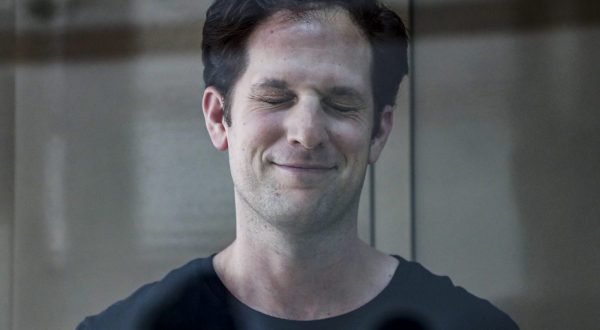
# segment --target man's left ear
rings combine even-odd
[[[371,147],[369,153],[369,164],[374,164],[378,159],[384,147],[392,128],[393,124],[393,107],[390,105],[386,105],[380,115],[379,129],[376,134],[372,137],[371,142]]]

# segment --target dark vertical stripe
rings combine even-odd
[[[9,89],[8,93],[7,104],[3,104],[7,112],[6,121],[8,129],[6,142],[8,150],[8,161],[6,165],[8,173],[7,183],[9,187],[4,188],[9,190],[8,195],[7,206],[11,209],[6,214],[8,218],[9,247],[8,256],[8,295],[7,321],[9,329],[15,329],[16,325],[14,319],[16,295],[15,287],[16,273],[16,250],[15,246],[16,240],[16,134],[16,65],[14,65],[16,40],[15,28],[16,20],[16,10],[15,1],[9,0],[6,10],[1,16],[4,21],[0,24],[7,32],[6,39],[0,38],[1,42],[5,42],[0,48],[3,48],[0,55],[3,61],[7,61],[8,65],[9,75],[12,79],[7,86],[1,86]]]
[[[4,10],[0,10],[0,29],[6,31],[4,36],[0,36],[0,61],[7,70],[6,80],[0,82],[2,105],[2,130],[0,140],[3,145],[0,147],[3,154],[0,157],[7,162],[1,165],[3,190],[1,205],[7,208],[3,215],[7,217],[8,233],[8,261],[7,288],[8,292],[7,321],[9,329],[14,329],[15,293],[14,283],[16,278],[15,274],[16,254],[15,244],[16,240],[15,202],[16,180],[16,151],[16,71],[14,63],[15,41],[15,1],[9,0]]]
[[[409,173],[409,200],[410,235],[411,239],[410,248],[410,259],[414,261],[417,257],[416,241],[417,237],[416,207],[415,196],[416,189],[415,174],[416,169],[415,162],[415,150],[416,146],[415,135],[416,114],[415,107],[415,79],[416,75],[415,64],[415,41],[416,37],[415,24],[415,0],[409,0],[409,30],[410,34],[409,45],[409,80],[410,84],[409,89],[409,161]]]
[[[370,235],[370,245],[375,248],[376,244],[376,217],[375,194],[375,164],[371,164],[369,167],[369,177],[370,181],[369,188],[370,191],[369,196],[369,213]]]

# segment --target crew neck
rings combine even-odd
[[[127,298],[112,305],[98,315],[87,317],[77,329],[221,329],[256,330],[275,329],[279,330],[386,329],[408,328],[415,329],[519,329],[512,319],[490,303],[469,293],[463,288],[454,285],[448,277],[435,275],[416,262],[407,261],[398,256],[392,255],[400,262],[386,287],[368,302],[353,310],[336,316],[313,320],[288,320],[265,314],[244,304],[232,295],[217,275],[213,263],[215,255],[193,260],[167,274],[162,280],[142,286]]]
[[[398,281],[401,273],[400,269],[406,261],[402,258],[396,255],[390,255],[399,261],[389,282],[376,296],[364,304],[353,310],[337,315],[329,317],[311,320],[294,320],[286,319],[270,315],[255,309],[245,304],[232,294],[220,279],[215,270],[213,260],[216,253],[205,259],[207,263],[207,269],[212,276],[206,278],[207,283],[214,295],[224,303],[242,315],[250,315],[252,319],[260,319],[266,322],[290,326],[291,325],[305,326],[310,325],[325,325],[330,323],[349,322],[358,321],[364,318],[364,314],[368,314],[384,301],[389,298],[392,293],[391,289]]]

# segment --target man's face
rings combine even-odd
[[[226,142],[229,152],[231,172],[235,188],[236,206],[241,206],[251,213],[276,225],[306,230],[319,228],[339,219],[350,219],[355,215],[367,165],[376,160],[385,142],[389,129],[372,139],[373,109],[370,74],[371,51],[368,42],[344,11],[328,10],[309,19],[285,20],[280,12],[259,26],[252,34],[247,45],[248,57],[247,69],[234,86],[231,101],[232,126],[225,126]],[[383,117],[384,125],[391,126],[391,110],[387,109]]]

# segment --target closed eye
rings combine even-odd
[[[276,98],[262,97],[258,99],[261,102],[266,103],[272,105],[278,105],[286,103],[294,101],[292,100],[294,99],[290,97],[284,98]]]
[[[337,111],[342,112],[349,112],[358,111],[360,110],[365,107],[362,104],[358,103],[349,103],[337,102],[330,100],[324,100],[325,105],[330,108]]]
[[[258,94],[250,94],[249,99],[262,105],[268,107],[276,107],[284,105],[294,101],[295,97],[294,95],[287,93],[262,93]]]

